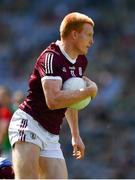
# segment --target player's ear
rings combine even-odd
[[[71,32],[71,33],[73,40],[77,39],[78,35],[78,32],[74,30]]]

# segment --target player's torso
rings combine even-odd
[[[41,81],[42,77],[48,76],[49,74],[45,75],[45,66],[47,66],[51,68],[49,69],[50,68],[46,69],[51,73],[51,70],[54,69],[54,74],[49,75],[52,76],[59,76],[61,77],[63,82],[70,78],[71,77],[82,77],[83,74],[85,70],[87,63],[87,59],[83,56],[79,56],[75,63],[74,64],[69,61],[68,60],[62,53],[58,47],[54,44],[53,43],[53,47],[48,49],[44,51],[38,59],[34,67],[34,69],[29,81],[29,93],[25,101],[20,106],[21,109],[28,113],[32,116],[38,121],[48,130],[53,133],[58,133],[58,130],[54,132],[53,127],[51,130],[51,123],[55,124],[56,125],[52,125],[58,127],[55,129],[59,129],[59,125],[61,124],[66,108],[62,109],[51,111],[46,104]],[[51,58],[54,57],[53,62],[51,65],[51,63],[46,56]],[[52,64],[55,67],[51,67]],[[49,54],[48,56],[46,55]]]
[[[63,51],[62,53],[60,49],[55,43],[52,46],[53,48],[54,46],[53,51],[55,54],[55,62],[54,66],[55,64],[57,68],[57,75],[61,77],[63,81],[63,82],[68,79],[72,77],[82,77],[86,68],[87,64],[87,60],[85,56],[81,55],[76,59],[76,61],[69,59],[63,54]],[[51,51],[49,52],[48,50],[48,53],[52,53]]]
[[[82,77],[85,69],[85,65],[82,61],[81,59],[77,59],[77,62],[74,64],[73,64],[70,62],[63,56],[62,58],[61,56],[61,61],[62,61],[60,69],[61,79],[62,77],[63,82],[72,77]]]

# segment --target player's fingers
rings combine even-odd
[[[74,155],[76,159],[79,155],[79,150],[77,145],[74,145],[73,152],[73,157]]]
[[[82,145],[79,149],[78,158],[81,159],[84,157],[85,147],[83,146]]]
[[[74,152],[73,153],[73,157],[74,155],[76,159],[79,155],[80,157],[80,152],[78,151]]]
[[[77,145],[74,145],[73,148],[73,155],[76,155],[77,151]]]
[[[79,145],[81,146],[74,145],[73,148],[73,157],[74,155],[76,159],[82,159],[84,157],[85,147],[86,146],[83,146]]]
[[[88,83],[89,80],[88,79],[86,76],[84,76],[82,77],[85,82]]]
[[[76,159],[81,159],[82,157],[82,155],[80,151],[77,151],[76,155],[75,156]]]
[[[85,76],[81,77],[85,80],[88,78]]]
[[[82,152],[78,150],[78,152],[77,150],[74,154],[73,152],[73,156],[77,159],[82,159],[84,157],[84,153],[83,155]]]
[[[81,151],[80,153],[79,151],[76,157],[76,159],[79,159],[77,160],[82,159]]]

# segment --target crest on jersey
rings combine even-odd
[[[74,77],[76,77],[75,72],[74,74],[74,70],[70,70],[71,75]]]
[[[31,139],[34,139],[32,140],[36,139],[36,134],[32,132],[30,134]]]
[[[82,76],[83,75],[82,68],[83,67],[79,67],[78,69],[79,71],[79,75]]]
[[[70,66],[72,67],[69,67],[70,72],[73,77],[76,77],[74,70],[75,72],[75,66]]]

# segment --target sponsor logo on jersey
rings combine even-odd
[[[74,70],[70,70],[71,75],[74,77],[76,77],[75,72],[74,74]]]
[[[36,134],[32,132],[30,134],[31,139],[34,139],[32,140],[36,139]]]
[[[68,68],[71,70],[75,70],[75,68],[76,67],[72,66]]]

